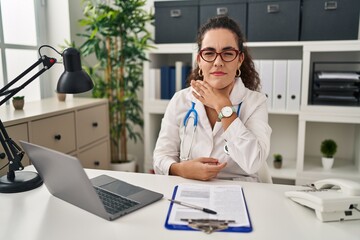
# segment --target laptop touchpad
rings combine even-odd
[[[104,185],[99,186],[104,189],[119,195],[124,196],[129,196],[138,192],[142,190],[142,188],[129,184],[128,183],[116,180],[114,181]]]

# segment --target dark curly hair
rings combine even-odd
[[[260,81],[259,76],[255,69],[254,64],[246,46],[244,46],[245,38],[242,33],[239,26],[235,21],[230,18],[226,16],[218,16],[208,20],[199,30],[197,35],[198,53],[202,48],[202,43],[205,33],[210,30],[222,28],[223,29],[227,29],[234,33],[236,38],[239,49],[244,53],[245,57],[243,62],[240,68],[241,72],[241,78],[245,86],[250,89],[256,91],[260,91]],[[188,79],[188,85],[191,79],[203,80],[203,78],[199,76],[198,72],[200,67],[196,63],[196,68],[192,71]]]

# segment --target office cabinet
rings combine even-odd
[[[295,41],[299,40],[300,16],[300,0],[249,0],[248,7],[248,16],[247,37],[248,41]]]
[[[39,101],[26,103],[23,111],[14,111],[10,105],[4,106],[0,109],[1,118],[10,137],[17,142],[21,140],[27,141],[78,157],[84,167],[91,168],[108,169],[110,161],[110,146],[109,133],[108,110],[108,104],[106,99],[98,99],[78,98],[68,99],[64,102],[60,102],[55,98],[50,98]],[[7,163],[7,159],[0,160],[0,167]],[[28,164],[28,159],[25,154],[23,162],[25,166]],[[4,175],[8,169],[6,167],[0,174]]]
[[[199,13],[200,19],[200,26],[207,22],[208,19],[217,16],[225,15],[230,17],[236,21],[240,26],[243,33],[246,37],[247,27],[247,0],[200,0],[200,15]]]
[[[267,161],[273,178],[277,180],[288,180],[297,184],[306,184],[323,178],[336,177],[350,178],[360,182],[360,107],[325,106],[311,105],[308,101],[313,62],[326,59],[330,61],[360,61],[360,40],[354,41],[282,42],[269,42],[265,43],[249,42],[245,45],[250,48],[252,56],[255,61],[256,69],[260,69],[260,74],[263,92],[269,91],[274,93],[276,83],[285,95],[281,107],[277,105],[273,106],[269,103],[269,123],[272,129],[270,154]],[[145,161],[144,166],[145,172],[151,172],[153,156],[153,152],[161,125],[161,121],[169,100],[163,100],[153,97],[154,86],[149,86],[148,78],[151,69],[157,69],[161,64],[174,62],[178,60],[194,62],[197,55],[195,44],[157,44],[156,48],[146,53],[151,62],[144,62],[144,129]],[[320,142],[326,138],[334,138],[340,147],[337,162],[335,154],[335,163],[333,169],[329,171],[323,170],[321,166]],[[283,155],[283,167],[279,169],[273,169],[273,153],[279,153]],[[279,64],[282,69],[279,77],[286,78],[280,83],[273,80],[276,71],[274,65]],[[268,68],[261,69],[261,65]]]
[[[198,1],[193,0],[191,1],[164,1],[154,2],[155,8],[155,43],[191,43],[196,41],[196,36],[198,28]]]
[[[300,39],[304,41],[315,40],[345,40],[358,39],[359,24],[360,0],[302,0],[302,19]]]

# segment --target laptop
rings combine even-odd
[[[108,220],[114,220],[124,215],[137,210],[143,207],[161,199],[164,195],[125,182],[106,175],[101,175],[92,179],[88,178],[79,160],[72,156],[65,154],[40,146],[23,141],[19,141],[21,145],[44,182],[50,193],[54,196],[96,215]]]

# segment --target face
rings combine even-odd
[[[236,72],[240,67],[244,58],[243,54],[241,52],[234,60],[230,62],[224,61],[219,54],[213,62],[208,62],[203,59],[198,54],[197,61],[200,68],[203,72],[204,80],[214,88],[219,90],[228,88],[233,86],[235,79]],[[211,50],[219,53],[225,50],[239,50],[235,36],[230,30],[226,29],[214,29],[206,32],[203,39],[202,44],[202,49]]]

